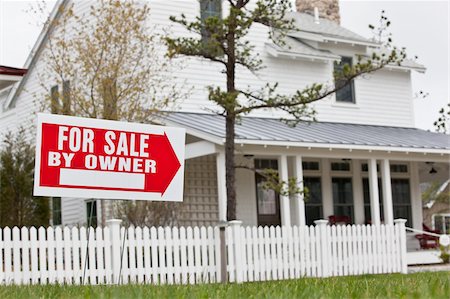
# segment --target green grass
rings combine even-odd
[[[372,275],[321,279],[309,278],[296,280],[235,284],[211,284],[188,286],[162,286],[140,285],[105,286],[6,286],[0,287],[0,298],[4,299],[11,298],[160,298],[255,298],[379,298],[450,298],[450,272],[436,272],[434,273],[420,273],[405,275],[398,274],[384,275]]]

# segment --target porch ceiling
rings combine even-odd
[[[295,127],[291,127],[277,119],[271,118],[243,117],[236,127],[236,143],[308,147],[386,150],[393,150],[430,153],[450,154],[450,136],[414,128],[407,128],[383,126],[322,122],[300,123]],[[224,118],[218,115],[210,114],[177,112],[168,114],[164,119],[165,124],[185,127],[190,132],[195,132],[199,135],[209,136],[211,141],[222,144],[225,137],[225,123]]]

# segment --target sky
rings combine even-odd
[[[422,1],[402,0],[392,1],[340,0],[341,25],[367,38],[372,36],[367,24],[376,24],[383,9],[392,23],[390,30],[393,35],[394,43],[398,46],[406,46],[408,55],[412,57],[417,54],[419,63],[423,64],[427,69],[425,75],[413,72],[412,93],[423,91],[429,94],[426,99],[414,98],[415,127],[433,130],[433,123],[438,117],[438,111],[448,103],[450,98],[449,51],[449,28],[450,0],[430,1]],[[37,24],[42,22],[42,18],[30,12],[30,8],[37,1],[0,0],[0,65],[22,67],[39,34],[41,29]],[[48,11],[56,1],[47,1]]]

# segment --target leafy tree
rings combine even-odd
[[[37,197],[33,197],[34,155],[35,151],[33,146],[26,138],[25,130],[21,128],[16,135],[8,133],[4,139],[4,146],[0,151],[0,226],[47,226],[49,223],[49,203],[47,198]]]
[[[180,55],[200,57],[222,65],[223,71],[226,75],[226,90],[216,86],[209,86],[209,100],[215,103],[220,108],[215,112],[225,118],[226,128],[225,154],[226,162],[227,216],[228,220],[236,219],[235,158],[235,126],[240,117],[255,110],[264,109],[272,109],[286,111],[290,116],[283,120],[294,126],[298,121],[314,119],[314,111],[308,104],[321,100],[331,95],[348,84],[354,79],[362,75],[381,69],[389,64],[400,64],[406,56],[404,48],[398,49],[392,45],[392,37],[383,33],[392,24],[382,12],[379,29],[371,26],[376,32],[378,38],[383,41],[383,50],[378,53],[374,52],[371,57],[365,58],[360,56],[357,63],[352,66],[345,64],[342,69],[334,74],[336,84],[316,83],[299,90],[292,94],[282,94],[278,92],[278,83],[268,83],[263,87],[256,90],[249,87],[245,89],[236,87],[242,85],[236,78],[236,74],[239,68],[247,69],[253,72],[258,72],[263,66],[263,62],[247,37],[251,29],[256,24],[261,24],[267,26],[270,39],[275,43],[281,45],[285,44],[285,38],[289,31],[297,30],[293,19],[286,17],[290,11],[290,0],[227,0],[228,12],[225,17],[211,16],[189,20],[183,14],[178,17],[172,16],[171,20],[195,34],[188,37],[166,38],[169,58]],[[207,40],[201,36],[208,36]]]
[[[439,118],[434,122],[434,126],[436,130],[436,132],[444,133],[445,134],[449,132],[450,120],[450,103],[445,107],[441,108],[439,111]]]

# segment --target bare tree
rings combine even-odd
[[[165,55],[166,48],[163,39],[165,28],[149,28],[150,8],[146,3],[137,1],[102,0],[92,3],[87,15],[77,14],[77,4],[62,4],[55,18],[45,26],[50,26],[49,40],[42,54],[44,69],[38,74],[44,93],[34,95],[39,102],[45,99],[42,109],[54,113],[86,117],[147,123],[151,122],[165,110],[173,108],[181,98],[185,98],[187,94],[184,83],[176,84],[173,69],[182,67],[179,62],[175,62]],[[170,213],[157,204],[145,203],[128,203],[118,210],[126,212],[133,206],[139,207],[144,206],[148,213],[166,214],[170,219]],[[105,224],[105,202],[101,200],[101,224]],[[159,210],[150,212],[150,208]]]

